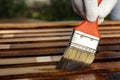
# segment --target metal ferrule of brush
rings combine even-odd
[[[73,30],[72,38],[71,38],[70,42],[69,47],[73,47],[81,50],[87,51],[94,54],[96,53],[96,51],[99,41],[100,38],[93,36],[89,34],[87,34],[77,30]]]

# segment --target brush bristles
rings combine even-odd
[[[95,57],[95,55],[89,52],[81,50],[79,50],[75,48],[71,47],[72,48],[67,48],[63,56],[58,64],[56,68],[58,69],[73,70],[83,67],[87,66],[92,63]]]

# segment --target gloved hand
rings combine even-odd
[[[97,0],[71,0],[72,5],[73,9],[78,15],[84,17],[82,18],[86,18],[91,22],[97,21],[96,20],[98,17],[98,24],[102,23],[103,22],[105,17],[109,14],[116,4],[117,2],[117,0],[102,0],[102,1],[99,6],[98,8],[98,4]]]
[[[120,20],[120,0],[118,0],[118,1],[116,5],[112,11],[111,11],[110,15],[110,19],[113,20]]]

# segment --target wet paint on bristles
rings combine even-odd
[[[94,61],[95,55],[92,54],[88,52],[81,50],[76,49],[72,47],[71,48],[67,48],[62,58],[61,59],[61,60],[58,64],[56,68],[58,69],[69,70],[75,70],[76,69],[85,67],[92,63]]]

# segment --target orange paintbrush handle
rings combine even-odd
[[[102,0],[98,0],[98,4],[100,4]]]
[[[76,30],[89,34],[97,37],[100,38],[100,35],[98,30],[98,26],[97,23],[98,25],[98,20],[97,20],[94,22],[89,22],[86,18],[81,24],[74,28]],[[102,0],[98,0],[98,4],[100,4]]]

